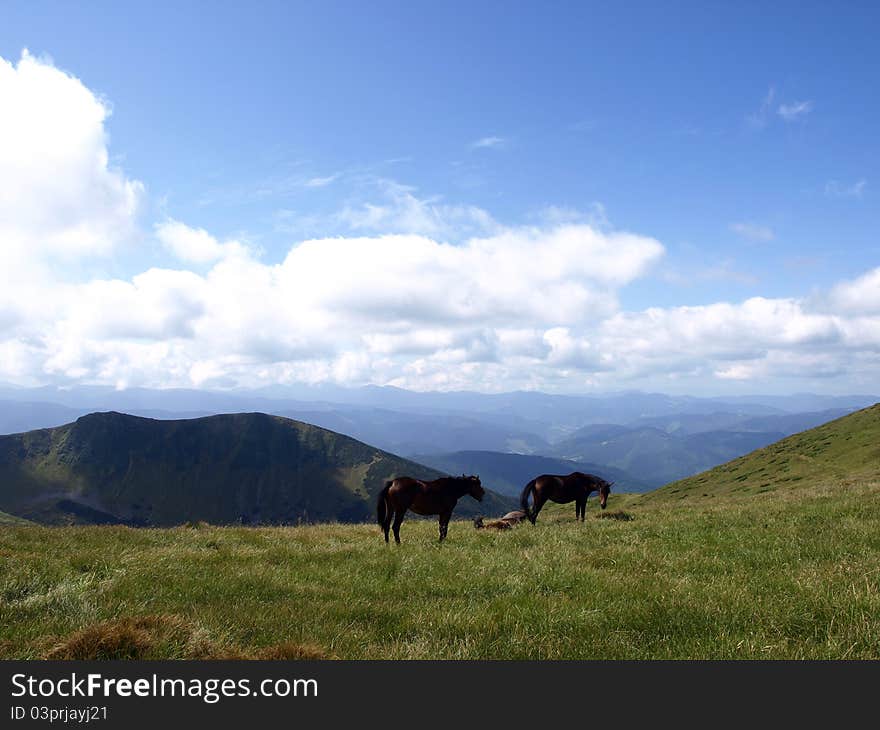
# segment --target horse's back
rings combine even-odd
[[[408,491],[414,488],[419,489],[423,483],[414,478],[406,476],[397,477],[390,481],[389,488],[389,492],[395,492]]]
[[[534,482],[536,488],[540,488],[557,487],[563,485],[566,477],[560,475],[544,474],[536,478]]]

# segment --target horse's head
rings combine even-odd
[[[607,499],[610,492],[610,489],[613,484],[613,482],[610,483],[602,479],[598,479],[599,485],[599,497],[600,507],[604,510],[607,505]]]
[[[479,476],[471,476],[464,477],[468,484],[468,494],[478,501],[482,501],[485,492],[481,484]]]

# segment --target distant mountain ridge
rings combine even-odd
[[[807,394],[788,396],[737,396],[724,399],[631,392],[586,395],[558,395],[529,391],[492,394],[465,392],[415,392],[392,387],[276,386],[254,390],[116,389],[100,386],[21,388],[0,385],[0,434],[60,426],[96,410],[113,410],[150,418],[175,419],[257,411],[309,423],[348,436],[389,453],[418,461],[416,455],[446,455],[464,452],[493,452],[569,460],[594,465],[594,471],[622,471],[625,482],[652,488],[701,471],[796,432],[813,427],[879,400],[870,396],[822,396]],[[818,410],[792,412],[809,406]]]
[[[540,474],[567,474],[576,471],[594,474],[614,483],[614,490],[621,492],[646,492],[654,487],[650,484],[642,481],[622,470],[603,465],[570,461],[546,456],[502,453],[487,451],[462,451],[446,454],[426,454],[413,456],[416,460],[429,466],[453,473],[478,473],[484,481],[501,494],[518,498],[525,484]]]
[[[593,425],[580,430],[572,437],[555,445],[551,453],[561,458],[606,465],[622,470],[655,487],[704,470],[783,438],[785,434],[781,432],[703,431],[692,434],[671,432],[655,427],[626,427]]]
[[[301,422],[259,413],[230,414],[183,420],[160,421],[113,412],[88,414],[65,426],[0,437],[0,511],[46,524],[82,523],[89,524],[112,523],[165,526],[200,520],[215,524],[274,524],[329,521],[356,522],[374,520],[375,499],[385,480],[403,474],[428,479],[438,478],[442,473],[342,435]],[[460,501],[456,516],[501,513],[513,503],[489,491],[481,505],[468,497]]]

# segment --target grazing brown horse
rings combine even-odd
[[[548,499],[558,503],[567,503],[576,500],[576,520],[584,521],[587,498],[594,491],[598,492],[601,509],[606,509],[607,499],[612,484],[597,476],[578,472],[574,472],[566,476],[558,475],[542,475],[531,481],[525,486],[521,495],[521,506],[532,523],[535,524],[538,514]],[[528,501],[531,494],[533,499],[533,506],[530,511]]]
[[[478,501],[482,501],[484,493],[479,476],[462,476],[460,477],[445,477],[431,481],[423,481],[408,477],[400,477],[386,482],[385,486],[378,496],[377,509],[378,522],[383,529],[386,544],[389,540],[389,527],[394,513],[393,530],[396,543],[400,543],[399,530],[408,508],[420,515],[439,515],[439,525],[440,541],[445,540],[449,521],[458,499],[468,494]]]

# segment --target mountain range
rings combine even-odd
[[[614,490],[624,492],[645,492],[653,488],[649,483],[641,481],[625,471],[609,466],[536,455],[501,453],[489,451],[462,451],[446,454],[427,454],[414,456],[416,461],[448,473],[477,473],[500,494],[518,498],[525,484],[537,476],[543,474],[567,474],[577,471],[598,475],[614,483]]]
[[[284,524],[331,521],[356,522],[374,520],[375,499],[387,479],[403,474],[425,479],[439,478],[441,473],[352,439],[305,423],[259,413],[220,415],[194,419],[161,421],[112,412],[86,415],[65,426],[0,437],[0,511],[45,524],[86,524],[119,523],[140,526],[165,526],[200,520],[215,524]],[[460,500],[455,516],[502,513],[515,503],[489,491],[481,504],[467,497]]]
[[[644,492],[709,469],[798,432],[818,426],[878,400],[871,396],[756,396],[719,399],[632,392],[582,396],[521,392],[500,394],[415,392],[389,387],[284,386],[247,391],[116,389],[95,386],[24,388],[0,385],[0,435],[0,479],[0,510],[42,522],[120,522],[136,525],[171,524],[200,519],[223,524],[372,519],[372,502],[383,476],[405,473],[428,478],[444,473],[477,473],[495,493],[484,506],[462,502],[457,515],[503,513],[527,481],[540,473],[590,472],[615,482],[617,491]]]

